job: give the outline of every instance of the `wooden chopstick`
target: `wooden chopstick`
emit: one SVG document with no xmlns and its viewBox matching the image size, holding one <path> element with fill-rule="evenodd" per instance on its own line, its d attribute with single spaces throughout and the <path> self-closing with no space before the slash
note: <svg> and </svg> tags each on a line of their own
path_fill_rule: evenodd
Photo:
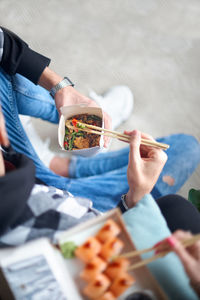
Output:
<svg viewBox="0 0 200 300">
<path fill-rule="evenodd" d="M 158 259 L 163 257 L 171 251 L 165 251 L 167 252 L 162 252 L 156 255 L 152 256 L 152 257 L 141 261 L 132 265 L 128 268 L 128 271 L 133 270 L 134 270 L 150 263 Z"/>
<path fill-rule="evenodd" d="M 95 129 L 99 131 L 107 132 L 115 135 L 121 137 L 125 138 L 129 140 L 130 140 L 130 136 L 126 135 L 127 134 L 120 133 L 116 131 L 110 130 L 96 126 L 84 123 L 77 121 L 82 125 L 83 125 L 88 128 Z M 160 147 L 162 144 L 163 148 L 169 149 L 169 145 L 162 143 L 158 143 L 158 142 L 145 139 L 142 138 L 141 140 L 143 143 L 147 143 L 149 146 L 150 144 L 154 146 L 158 145 L 156 146 Z"/>
<path fill-rule="evenodd" d="M 130 258 L 130 257 L 132 258 L 136 256 L 142 255 L 142 254 L 150 252 L 156 249 L 153 247 L 150 248 L 148 248 L 141 250 L 137 250 L 126 253 L 116 256 L 113 257 L 113 261 L 114 260 L 117 258 Z"/>
<path fill-rule="evenodd" d="M 137 268 L 141 267 L 155 260 L 164 256 L 173 251 L 173 249 L 169 248 L 168 250 L 164 251 L 161 252 L 147 259 L 146 259 L 134 264 L 127 269 L 129 270 L 133 270 Z M 134 251 L 117 256 L 114 259 L 121 257 L 127 257 L 125 258 L 138 256 L 140 255 L 154 250 L 157 248 L 154 245 L 153 247 L 141 250 L 135 251 Z M 187 247 L 193 245 L 196 241 L 200 240 L 200 234 L 197 234 L 190 238 L 182 241 L 181 242 L 184 247 Z"/>
<path fill-rule="evenodd" d="M 70 125 L 70 121 L 66 121 L 66 126 L 73 129 L 75 128 L 81 130 L 79 131 L 84 131 L 90 133 L 96 134 L 99 135 L 107 136 L 112 138 L 116 138 L 125 142 L 130 142 L 130 136 L 120 133 L 116 131 L 112 131 L 107 129 L 96 126 L 83 123 L 78 121 L 80 124 L 85 126 L 87 128 L 80 128 Z M 152 147 L 160 148 L 164 150 L 168 149 L 169 147 L 169 145 L 162 143 L 141 138 L 141 144 L 144 145 Z M 96 130 L 91 130 L 94 129 Z"/>
<path fill-rule="evenodd" d="M 200 240 L 200 234 L 197 234 L 192 237 L 188 239 L 183 240 L 182 243 L 184 247 L 187 247 L 193 245 L 196 241 Z"/>
<path fill-rule="evenodd" d="M 114 258 L 123 257 L 133 257 L 149 252 L 154 251 L 157 247 L 158 246 L 155 246 L 141 250 L 137 250 L 122 254 Z M 182 244 L 186 247 L 190 246 L 191 245 L 197 241 L 198 240 L 200 240 L 200 234 L 197 234 L 192 237 L 188 239 L 181 241 Z"/>
<path fill-rule="evenodd" d="M 67 125 L 67 127 L 73 129 L 75 128 L 81 130 L 79 131 L 84 131 L 90 133 L 96 134 L 98 135 L 102 135 L 114 138 L 118 138 L 120 137 L 115 136 L 112 134 L 102 132 L 89 129 L 85 128 L 81 129 L 83 128 L 78 128 L 71 125 Z M 123 138 L 119 138 L 124 141 L 129 142 L 129 139 L 127 138 L 121 137 Z"/>
</svg>

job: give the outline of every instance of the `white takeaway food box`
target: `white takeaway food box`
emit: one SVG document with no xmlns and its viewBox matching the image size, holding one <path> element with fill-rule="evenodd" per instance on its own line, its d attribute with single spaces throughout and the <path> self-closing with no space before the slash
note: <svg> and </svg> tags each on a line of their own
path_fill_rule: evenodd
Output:
<svg viewBox="0 0 200 300">
<path fill-rule="evenodd" d="M 59 123 L 58 132 L 58 141 L 61 148 L 63 150 L 67 152 L 75 155 L 79 155 L 87 157 L 92 156 L 100 152 L 103 148 L 104 140 L 103 141 L 103 136 L 100 137 L 100 142 L 99 146 L 94 147 L 90 148 L 74 150 L 68 151 L 70 150 L 65 150 L 64 146 L 65 128 L 65 124 L 66 120 L 77 114 L 84 114 L 95 115 L 101 118 L 102 118 L 102 127 L 104 126 L 103 121 L 103 112 L 101 108 L 99 107 L 89 107 L 85 104 L 80 104 L 82 105 L 65 106 L 61 107 L 60 112 L 61 110 L 61 115 Z"/>
</svg>

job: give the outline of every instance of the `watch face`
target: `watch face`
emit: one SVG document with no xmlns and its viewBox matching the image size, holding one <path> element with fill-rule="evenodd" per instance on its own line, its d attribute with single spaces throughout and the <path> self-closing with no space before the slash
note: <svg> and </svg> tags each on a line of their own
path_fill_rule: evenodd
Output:
<svg viewBox="0 0 200 300">
<path fill-rule="evenodd" d="M 68 84 L 69 85 L 74 86 L 74 85 L 71 80 L 67 77 L 64 77 L 64 79 Z"/>
</svg>

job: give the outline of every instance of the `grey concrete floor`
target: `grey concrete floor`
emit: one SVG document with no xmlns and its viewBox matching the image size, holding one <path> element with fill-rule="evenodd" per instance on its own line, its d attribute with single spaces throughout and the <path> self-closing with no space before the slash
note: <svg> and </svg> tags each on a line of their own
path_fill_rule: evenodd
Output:
<svg viewBox="0 0 200 300">
<path fill-rule="evenodd" d="M 192 134 L 200 141 L 200 120 L 199 116 L 200 82 L 200 0 L 100 0 L 61 0 L 57 1 L 51 0 L 0 0 L 1 24 L 7 27 L 15 32 L 28 42 L 31 47 L 52 59 L 51 67 L 60 74 L 70 77 L 76 84 L 76 88 L 81 92 L 87 94 L 89 89 L 93 89 L 100 93 L 112 86 L 120 84 L 127 85 L 132 89 L 135 99 L 135 108 L 132 115 L 118 130 L 138 128 L 156 137 L 180 132 Z M 42 137 L 48 135 L 52 137 L 51 148 L 58 150 L 57 137 L 57 126 L 36 121 L 36 127 L 40 127 L 40 133 Z M 187 197 L 188 189 L 192 187 L 200 188 L 200 166 L 179 193 Z M 125 145 L 118 141 L 113 141 L 111 149 L 117 149 Z"/>
</svg>

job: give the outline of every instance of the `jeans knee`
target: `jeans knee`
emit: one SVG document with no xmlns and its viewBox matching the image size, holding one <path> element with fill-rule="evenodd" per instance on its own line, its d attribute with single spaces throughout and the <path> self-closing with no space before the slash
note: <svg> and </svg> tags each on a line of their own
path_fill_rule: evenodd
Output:
<svg viewBox="0 0 200 300">
<path fill-rule="evenodd" d="M 200 144 L 196 138 L 194 136 L 186 134 L 176 134 L 171 136 L 170 135 L 170 140 L 172 148 L 177 148 L 177 150 L 182 152 L 183 153 L 187 153 L 193 155 L 200 158 Z"/>
<path fill-rule="evenodd" d="M 188 160 L 188 164 L 190 160 L 190 163 L 193 167 L 194 170 L 198 165 L 200 162 L 200 144 L 196 138 L 194 136 L 190 135 L 183 134 L 182 137 L 182 148 L 180 148 L 183 152 L 185 155 L 185 160 Z"/>
<path fill-rule="evenodd" d="M 196 153 L 199 157 L 200 155 L 200 144 L 196 138 L 192 135 L 186 135 L 185 133 L 184 138 L 186 144 L 187 142 L 187 148 L 191 150 L 190 151 L 194 154 Z"/>
</svg>

